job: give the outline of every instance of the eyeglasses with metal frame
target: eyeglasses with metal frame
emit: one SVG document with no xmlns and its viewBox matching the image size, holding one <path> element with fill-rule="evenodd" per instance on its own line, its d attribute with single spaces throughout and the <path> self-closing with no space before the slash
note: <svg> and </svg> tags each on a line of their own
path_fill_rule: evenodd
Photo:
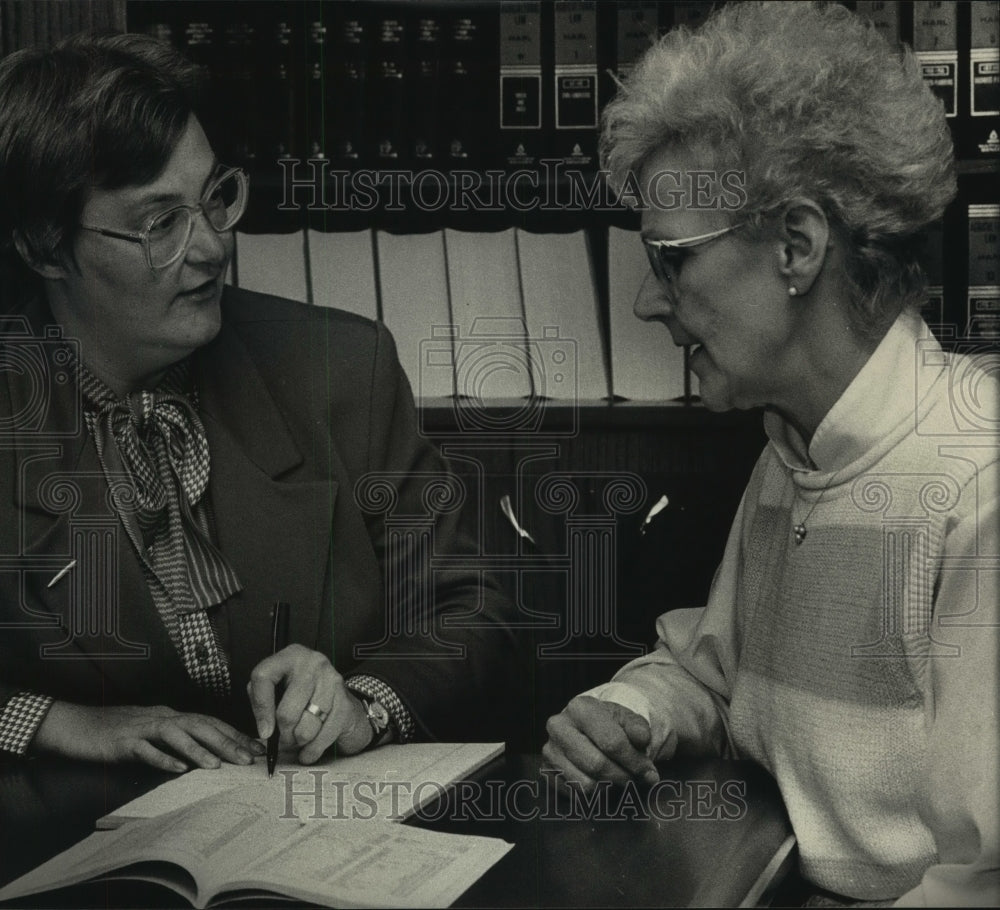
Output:
<svg viewBox="0 0 1000 910">
<path fill-rule="evenodd" d="M 652 271 L 660 282 L 668 287 L 675 284 L 682 264 L 687 257 L 689 249 L 711 242 L 745 226 L 745 222 L 700 235 L 674 240 L 666 240 L 642 238 Z"/>
</svg>

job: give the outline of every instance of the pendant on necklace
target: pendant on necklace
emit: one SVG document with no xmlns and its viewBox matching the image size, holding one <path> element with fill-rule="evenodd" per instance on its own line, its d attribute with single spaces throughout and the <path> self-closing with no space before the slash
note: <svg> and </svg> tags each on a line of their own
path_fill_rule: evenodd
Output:
<svg viewBox="0 0 1000 910">
<path fill-rule="evenodd" d="M 794 525 L 793 529 L 796 545 L 801 545 L 807 534 L 807 530 L 804 524 L 798 524 Z"/>
</svg>

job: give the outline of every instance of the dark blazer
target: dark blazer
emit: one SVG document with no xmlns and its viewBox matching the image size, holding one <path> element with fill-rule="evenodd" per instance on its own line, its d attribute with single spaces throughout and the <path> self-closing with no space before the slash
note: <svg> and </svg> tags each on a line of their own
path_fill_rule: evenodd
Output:
<svg viewBox="0 0 1000 910">
<path fill-rule="evenodd" d="M 211 455 L 210 499 L 215 538 L 243 584 L 243 591 L 219 608 L 217 626 L 231 665 L 233 695 L 214 701 L 192 685 L 153 605 L 139 564 L 108 497 L 127 493 L 127 486 L 110 491 L 81 415 L 78 386 L 63 366 L 66 343 L 52 327 L 45 304 L 27 303 L 0 328 L 0 704 L 21 688 L 89 704 L 157 704 L 215 713 L 253 732 L 245 688 L 252 667 L 269 653 L 271 602 L 280 599 L 291 603 L 291 639 L 325 652 L 343 675 L 363 671 L 387 680 L 413 712 L 421 735 L 444 739 L 505 738 L 518 714 L 527 714 L 523 702 L 524 656 L 511 626 L 515 609 L 490 579 L 474 568 L 426 567 L 430 558 L 477 554 L 478 544 L 461 531 L 455 489 L 436 450 L 419 436 L 410 388 L 396 358 L 394 343 L 384 326 L 347 313 L 228 288 L 223 297 L 223 326 L 215 341 L 195 353 L 194 368 Z M 78 565 L 51 588 L 47 583 L 74 557 Z"/>
</svg>

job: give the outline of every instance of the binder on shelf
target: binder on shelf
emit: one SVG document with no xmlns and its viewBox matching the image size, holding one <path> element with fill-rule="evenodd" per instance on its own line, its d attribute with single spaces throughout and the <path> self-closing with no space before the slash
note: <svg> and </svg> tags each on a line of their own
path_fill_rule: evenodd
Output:
<svg viewBox="0 0 1000 910">
<path fill-rule="evenodd" d="M 935 95 L 941 99 L 954 136 L 957 131 L 958 105 L 958 54 L 957 31 L 957 0 L 913 0 L 913 49 L 921 67 L 923 78 Z"/>
<path fill-rule="evenodd" d="M 178 11 L 182 4 L 167 5 L 162 3 L 132 3 L 127 4 L 126 11 L 128 32 L 146 34 L 180 48 Z"/>
<path fill-rule="evenodd" d="M 223 54 L 221 39 L 221 16 L 213 3 L 182 2 L 178 4 L 179 26 L 176 36 L 179 40 L 179 48 L 186 58 L 197 66 L 202 72 L 209 89 L 202 100 L 202 124 L 208 138 L 216 149 L 226 147 L 228 138 L 224 124 L 226 115 L 215 82 L 220 75 L 219 69 Z"/>
<path fill-rule="evenodd" d="M 532 233 L 518 228 L 516 235 L 528 339 L 532 358 L 536 395 L 573 402 L 607 399 L 609 391 L 599 324 L 599 307 L 586 233 L 581 230 L 570 233 Z"/>
<path fill-rule="evenodd" d="M 542 62 L 541 3 L 513 1 L 501 4 L 499 15 L 499 92 L 500 166 L 514 169 L 535 167 L 544 155 Z"/>
<path fill-rule="evenodd" d="M 878 33 L 882 35 L 891 48 L 901 48 L 902 38 L 899 0 L 857 0 L 855 10 L 859 16 L 869 21 Z"/>
<path fill-rule="evenodd" d="M 650 272 L 649 264 L 637 232 L 611 226 L 609 230 L 608 244 L 609 290 L 609 316 L 612 392 L 614 396 L 637 401 L 663 401 L 682 398 L 685 393 L 685 371 L 683 349 L 674 345 L 667 329 L 662 324 L 643 322 L 634 315 L 633 305 L 642 283 Z"/>
<path fill-rule="evenodd" d="M 240 232 L 236 234 L 236 274 L 234 282 L 241 288 L 311 303 L 305 263 L 305 240 L 302 230 L 286 234 L 253 234 Z"/>
<path fill-rule="evenodd" d="M 295 136 L 296 108 L 296 94 L 294 75 L 298 65 L 295 44 L 295 32 L 293 22 L 285 15 L 286 7 L 273 7 L 269 4 L 261 7 L 262 15 L 256 31 L 259 43 L 256 100 L 259 113 L 255 120 L 258 130 L 256 146 L 260 167 L 270 172 L 277 172 L 277 160 L 297 154 Z"/>
<path fill-rule="evenodd" d="M 944 254 L 944 231 L 942 222 L 937 222 L 927 230 L 922 261 L 927 280 L 926 300 L 922 308 L 922 315 L 925 322 L 932 327 L 945 325 Z"/>
<path fill-rule="evenodd" d="M 496 58 L 488 48 L 495 47 L 495 42 L 489 42 L 491 20 L 497 17 L 496 7 L 473 3 L 466 6 L 455 4 L 447 9 L 444 45 L 444 90 L 442 126 L 445 164 L 454 169 L 478 168 L 484 164 L 495 140 L 494 106 L 489 102 L 492 89 L 485 77 L 488 70 L 487 61 Z"/>
<path fill-rule="evenodd" d="M 402 163 L 407 145 L 405 108 L 407 83 L 406 64 L 406 27 L 401 9 L 389 6 L 373 18 L 373 37 L 374 53 L 370 80 L 371 96 L 369 106 L 373 121 L 373 133 L 369 159 L 376 168 L 398 169 Z"/>
<path fill-rule="evenodd" d="M 590 169 L 597 166 L 598 91 L 597 4 L 593 0 L 556 0 L 554 7 L 553 43 L 555 108 L 552 156 L 575 168 Z"/>
<path fill-rule="evenodd" d="M 607 61 L 608 65 L 601 65 L 599 75 L 600 106 L 602 110 L 616 96 L 620 84 L 626 80 L 643 54 L 659 39 L 659 6 L 652 0 L 623 0 L 605 12 L 610 20 L 602 30 L 602 45 L 599 49 L 599 58 Z M 605 31 L 613 31 L 613 35 L 604 36 Z"/>
<path fill-rule="evenodd" d="M 316 305 L 340 308 L 373 319 L 379 318 L 372 236 L 370 229 L 351 231 L 326 232 L 309 229 L 307 233 L 309 270 L 311 281 L 311 301 Z"/>
<path fill-rule="evenodd" d="M 409 77 L 413 93 L 406 100 L 409 115 L 408 138 L 408 156 L 416 170 L 433 167 L 441 159 L 440 130 L 442 79 L 442 35 L 440 15 L 431 8 L 418 7 L 409 26 L 411 36 L 412 60 Z"/>
<path fill-rule="evenodd" d="M 969 204 L 968 209 L 968 238 L 969 244 L 966 336 L 971 339 L 1000 339 L 1000 241 L 1000 204 Z"/>
<path fill-rule="evenodd" d="M 429 233 L 398 235 L 378 230 L 377 249 L 383 320 L 394 336 L 400 361 L 416 396 L 422 398 L 453 396 L 455 391 L 452 321 L 448 305 L 448 284 L 443 233 L 439 231 Z"/>
<path fill-rule="evenodd" d="M 335 5 L 332 25 L 331 52 L 328 68 L 330 75 L 330 135 L 328 144 L 331 149 L 330 158 L 337 169 L 355 169 L 365 164 L 366 134 L 366 96 L 368 76 L 369 25 L 361 14 L 362 4 L 340 3 Z"/>
<path fill-rule="evenodd" d="M 532 394 L 531 367 L 528 360 L 525 320 L 514 228 L 494 233 L 460 231 L 446 228 L 444 232 L 451 323 L 457 327 L 454 342 L 454 365 L 457 395 L 475 400 L 523 398 Z"/>
<path fill-rule="evenodd" d="M 222 47 L 217 75 L 217 89 L 220 100 L 220 110 L 224 118 L 225 144 L 217 150 L 221 160 L 254 170 L 257 163 L 257 134 L 253 125 L 257 115 L 254 93 L 255 84 L 256 30 L 254 20 L 248 16 L 241 19 L 237 13 L 223 24 Z"/>
<path fill-rule="evenodd" d="M 1000 39 L 999 33 L 1000 6 L 994 2 L 970 3 L 970 35 L 968 101 L 968 112 L 961 151 L 964 157 L 975 159 L 991 158 L 1000 160 Z"/>
<path fill-rule="evenodd" d="M 309 6 L 309 11 L 314 13 L 304 25 L 306 52 L 305 57 L 303 99 L 299 129 L 300 140 L 298 145 L 307 159 L 320 160 L 328 158 L 328 137 L 327 132 L 328 108 L 335 99 L 328 100 L 327 56 L 329 52 L 328 45 L 328 26 L 322 17 L 322 8 Z"/>
<path fill-rule="evenodd" d="M 716 4 L 710 0 L 680 0 L 669 4 L 672 17 L 669 27 L 684 26 L 693 30 L 703 24 Z"/>
<path fill-rule="evenodd" d="M 624 79 L 630 74 L 636 63 L 658 38 L 658 4 L 649 0 L 625 0 L 616 4 L 616 39 L 614 69 L 619 78 Z"/>
</svg>

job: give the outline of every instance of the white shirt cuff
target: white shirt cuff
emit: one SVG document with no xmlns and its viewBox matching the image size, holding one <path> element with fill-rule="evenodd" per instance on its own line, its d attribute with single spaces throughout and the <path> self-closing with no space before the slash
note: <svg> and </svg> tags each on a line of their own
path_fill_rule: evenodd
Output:
<svg viewBox="0 0 1000 910">
<path fill-rule="evenodd" d="M 608 682 L 593 688 L 581 694 L 593 697 L 600 700 L 614 702 L 630 710 L 644 719 L 647 723 L 651 725 L 651 708 L 647 696 L 632 686 L 624 683 L 616 682 Z"/>
</svg>

